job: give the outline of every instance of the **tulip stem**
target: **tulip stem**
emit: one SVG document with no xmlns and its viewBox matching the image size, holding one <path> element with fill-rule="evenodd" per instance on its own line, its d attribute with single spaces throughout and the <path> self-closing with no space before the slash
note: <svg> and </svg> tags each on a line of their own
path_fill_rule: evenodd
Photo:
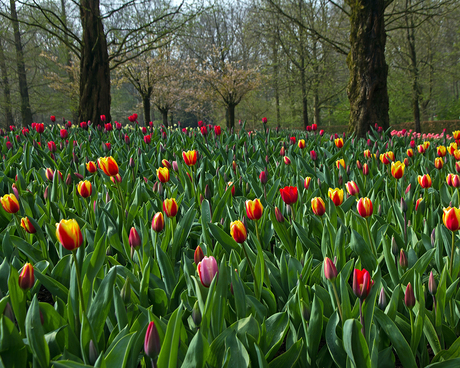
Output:
<svg viewBox="0 0 460 368">
<path fill-rule="evenodd" d="M 363 300 L 360 299 L 359 306 L 360 322 L 362 326 L 361 332 L 365 338 L 365 324 L 363 314 L 362 312 Z"/>
<path fill-rule="evenodd" d="M 454 258 L 455 244 L 455 233 L 456 232 L 452 231 L 452 246 L 451 250 L 450 265 L 450 274 L 452 278 L 453 276 L 453 262 Z"/>
<path fill-rule="evenodd" d="M 252 274 L 254 286 L 254 290 L 256 295 L 256 298 L 259 299 L 256 284 L 256 279 L 254 270 L 251 262 L 247 253 L 246 248 L 245 242 L 243 242 L 242 245 L 243 250 L 247 259 L 251 274 Z"/>
<path fill-rule="evenodd" d="M 368 235 L 371 246 L 372 251 L 375 257 L 377 258 L 377 253 L 374 245 L 372 236 L 371 235 L 369 223 L 367 217 L 365 220 L 367 228 Z"/>
<path fill-rule="evenodd" d="M 257 220 L 255 221 L 256 235 L 259 242 L 259 244 L 260 242 L 261 244 L 260 239 L 258 228 L 258 222 Z"/>
<path fill-rule="evenodd" d="M 397 186 L 398 182 L 396 179 L 395 184 L 395 192 L 394 199 L 396 203 L 397 197 Z"/>
<path fill-rule="evenodd" d="M 342 323 L 344 322 L 343 317 L 341 306 L 337 291 L 335 283 L 336 282 L 335 279 L 332 283 L 331 281 L 333 289 L 336 300 L 337 305 L 340 316 Z"/>
<path fill-rule="evenodd" d="M 82 313 L 86 314 L 85 305 L 81 283 L 81 278 L 80 271 L 78 267 L 78 264 L 76 256 L 76 250 L 72 250 L 72 255 L 75 267 L 77 280 L 77 284 L 79 295 L 80 303 L 82 311 Z"/>
<path fill-rule="evenodd" d="M 116 185 L 118 192 L 120 200 L 121 210 L 121 225 L 123 225 L 125 213 L 125 205 L 123 196 L 121 191 L 120 184 L 116 179 Z"/>
</svg>

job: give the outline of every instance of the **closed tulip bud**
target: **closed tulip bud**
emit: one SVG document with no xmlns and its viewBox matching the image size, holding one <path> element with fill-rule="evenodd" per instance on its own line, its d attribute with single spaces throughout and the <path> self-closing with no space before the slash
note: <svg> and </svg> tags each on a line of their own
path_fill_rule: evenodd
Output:
<svg viewBox="0 0 460 368">
<path fill-rule="evenodd" d="M 307 191 L 308 190 L 311 182 L 311 177 L 306 177 L 304 180 L 304 187 Z"/>
<path fill-rule="evenodd" d="M 290 165 L 291 163 L 291 161 L 289 157 L 288 156 L 284 156 L 283 159 L 283 160 L 286 165 Z"/>
<path fill-rule="evenodd" d="M 28 217 L 25 217 L 21 219 L 21 226 L 27 233 L 32 234 L 36 233 L 37 230 L 35 228 Z"/>
<path fill-rule="evenodd" d="M 268 180 L 267 173 L 266 171 L 262 171 L 259 176 L 259 177 L 261 184 L 265 185 L 266 184 Z"/>
<path fill-rule="evenodd" d="M 408 208 L 407 209 L 407 205 L 404 199 L 402 197 L 400 203 L 400 204 L 402 212 L 405 213 L 406 213 Z"/>
<path fill-rule="evenodd" d="M 242 221 L 236 220 L 230 224 L 230 234 L 235 241 L 240 244 L 244 242 L 247 238 L 247 231 L 245 226 Z"/>
<path fill-rule="evenodd" d="M 280 156 L 285 156 L 285 149 L 283 145 L 280 150 Z"/>
<path fill-rule="evenodd" d="M 12 185 L 12 189 L 13 193 L 18 201 L 19 201 L 19 192 L 17 187 L 16 184 L 13 183 Z"/>
<path fill-rule="evenodd" d="M 435 246 L 435 237 L 436 229 L 433 229 L 432 233 L 431 234 L 431 245 L 433 249 Z"/>
<path fill-rule="evenodd" d="M 410 192 L 411 188 L 411 184 L 409 184 L 406 189 L 405 192 L 406 195 Z"/>
<path fill-rule="evenodd" d="M 429 292 L 432 296 L 436 296 L 435 295 L 437 291 L 437 284 L 435 278 L 434 280 L 433 272 L 431 271 L 429 276 L 428 287 Z"/>
<path fill-rule="evenodd" d="M 136 227 L 132 227 L 130 230 L 129 237 L 129 243 L 130 247 L 136 249 L 141 246 L 142 242 L 139 234 L 135 228 Z"/>
<path fill-rule="evenodd" d="M 399 262 L 400 266 L 404 271 L 408 266 L 408 260 L 406 254 L 402 248 L 400 251 L 400 257 Z"/>
<path fill-rule="evenodd" d="M 126 306 L 126 304 L 128 304 L 131 300 L 131 288 L 130 281 L 129 277 L 127 277 L 120 293 L 121 298 Z"/>
<path fill-rule="evenodd" d="M 173 171 L 177 172 L 179 171 L 177 161 L 173 161 L 172 164 Z"/>
<path fill-rule="evenodd" d="M 205 198 L 208 200 L 210 200 L 212 196 L 209 185 L 207 184 L 206 183 L 204 194 L 205 194 Z"/>
<path fill-rule="evenodd" d="M 278 207 L 275 207 L 275 216 L 276 220 L 280 223 L 283 223 L 284 221 L 284 217 L 280 211 Z"/>
<path fill-rule="evenodd" d="M 48 185 L 45 189 L 44 194 L 44 198 L 45 202 L 47 201 L 48 197 Z"/>
<path fill-rule="evenodd" d="M 435 160 L 434 164 L 436 169 L 441 170 L 443 168 L 444 162 L 442 157 L 436 157 Z M 456 169 L 458 173 L 458 169 L 460 169 L 460 166 L 458 165 L 457 164 L 458 163 L 460 164 L 459 162 L 456 162 Z"/>
<path fill-rule="evenodd" d="M 302 311 L 301 309 L 302 316 L 305 321 L 309 321 L 311 316 L 311 311 L 310 309 L 303 299 L 301 301 Z"/>
<path fill-rule="evenodd" d="M 202 260 L 205 256 L 203 251 L 201 247 L 199 246 L 198 245 L 194 253 L 194 261 L 197 266 Z"/>
<path fill-rule="evenodd" d="M 200 311 L 198 301 L 196 301 L 192 310 L 192 319 L 194 323 L 197 328 L 201 325 L 202 317 L 202 315 Z"/>
<path fill-rule="evenodd" d="M 99 355 L 97 351 L 96 345 L 94 343 L 92 339 L 91 339 L 89 343 L 88 353 L 89 363 L 90 363 L 92 367 L 96 362 Z"/>
<path fill-rule="evenodd" d="M 382 214 L 382 208 L 381 204 L 379 204 L 378 209 L 377 213 L 378 211 L 378 216 L 381 216 Z"/>
<path fill-rule="evenodd" d="M 161 196 L 163 195 L 164 189 L 163 191 L 163 186 L 161 182 L 158 182 L 157 187 L 157 193 Z"/>
<path fill-rule="evenodd" d="M 326 257 L 324 260 L 324 274 L 327 280 L 334 281 L 337 277 L 338 273 L 336 267 L 330 258 Z"/>
<path fill-rule="evenodd" d="M 378 302 L 378 306 L 381 310 L 385 310 L 385 309 L 387 305 L 387 300 L 385 292 L 383 287 L 382 287 L 380 292 Z"/>
<path fill-rule="evenodd" d="M 131 168 L 135 168 L 136 165 L 134 160 L 133 157 L 130 157 L 129 162 L 129 167 Z"/>
<path fill-rule="evenodd" d="M 362 170 L 364 175 L 367 176 L 369 173 L 369 167 L 367 163 L 364 163 Z"/>
<path fill-rule="evenodd" d="M 355 196 L 355 195 L 359 194 L 359 189 L 357 185 L 354 181 L 350 181 L 346 183 L 346 188 L 348 192 L 351 196 Z"/>
<path fill-rule="evenodd" d="M 79 226 L 76 220 L 72 219 L 68 220 L 62 219 L 60 223 L 56 224 L 56 235 L 59 241 L 63 247 L 70 251 L 74 251 L 82 245 L 83 241 L 83 237 Z"/>
<path fill-rule="evenodd" d="M 362 166 L 363 167 L 359 160 L 357 160 L 356 163 L 358 170 L 362 170 Z"/>
<path fill-rule="evenodd" d="M 164 228 L 164 217 L 162 212 L 157 212 L 154 216 L 152 222 L 152 228 L 156 233 L 161 232 Z"/>
<path fill-rule="evenodd" d="M 409 282 L 406 288 L 404 301 L 407 308 L 412 309 L 415 305 L 415 301 L 416 303 L 414 292 L 411 283 Z"/>
<path fill-rule="evenodd" d="M 391 249 L 393 255 L 396 256 L 400 253 L 400 250 L 398 246 L 394 237 L 395 236 L 392 236 L 391 245 L 392 246 Z"/>
<path fill-rule="evenodd" d="M 19 276 L 19 285 L 21 289 L 26 291 L 32 288 L 35 282 L 34 275 L 34 270 L 33 266 L 29 263 L 26 263 L 23 268 Z"/>
<path fill-rule="evenodd" d="M 154 322 L 152 321 L 151 321 L 148 326 L 145 337 L 144 344 L 144 350 L 147 356 L 151 358 L 151 359 L 155 361 L 160 351 L 161 346 L 160 343 L 160 338 L 156 327 Z"/>
</svg>

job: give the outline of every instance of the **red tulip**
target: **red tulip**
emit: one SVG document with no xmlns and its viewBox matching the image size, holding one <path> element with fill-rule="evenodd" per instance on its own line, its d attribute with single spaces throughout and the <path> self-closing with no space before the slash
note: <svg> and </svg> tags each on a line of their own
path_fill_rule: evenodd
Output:
<svg viewBox="0 0 460 368">
<path fill-rule="evenodd" d="M 415 301 L 416 303 L 414 292 L 411 283 L 409 282 L 406 288 L 404 301 L 407 308 L 412 309 L 415 305 Z"/>
<path fill-rule="evenodd" d="M 336 278 L 338 274 L 337 270 L 334 264 L 330 258 L 326 257 L 324 260 L 324 274 L 327 280 L 334 281 Z"/>
<path fill-rule="evenodd" d="M 297 187 L 291 186 L 287 186 L 287 187 L 279 189 L 282 199 L 285 203 L 285 204 L 290 205 L 298 201 L 298 194 Z"/>
<path fill-rule="evenodd" d="M 216 136 L 220 136 L 221 134 L 221 127 L 219 126 L 214 126 L 214 131 Z"/>
<path fill-rule="evenodd" d="M 160 339 L 157 328 L 156 328 L 155 324 L 152 320 L 148 326 L 145 337 L 144 344 L 144 350 L 147 356 L 153 360 L 156 360 L 161 348 Z"/>
<path fill-rule="evenodd" d="M 372 281 L 368 271 L 364 269 L 362 270 L 355 269 L 353 276 L 353 291 L 355 295 L 363 301 L 369 294 L 374 283 L 373 279 Z"/>
<path fill-rule="evenodd" d="M 197 266 L 202 260 L 205 257 L 202 248 L 199 246 L 198 245 L 194 253 L 194 261 Z"/>
<path fill-rule="evenodd" d="M 130 230 L 129 237 L 129 239 L 128 237 L 130 247 L 135 249 L 141 246 L 142 242 L 140 236 L 135 227 L 132 227 Z"/>
<path fill-rule="evenodd" d="M 54 123 L 56 121 L 56 117 L 52 115 L 53 116 L 50 116 L 51 123 L 52 121 Z"/>
<path fill-rule="evenodd" d="M 61 129 L 60 132 L 60 136 L 62 139 L 66 139 L 68 136 L 68 131 L 65 129 Z"/>
</svg>

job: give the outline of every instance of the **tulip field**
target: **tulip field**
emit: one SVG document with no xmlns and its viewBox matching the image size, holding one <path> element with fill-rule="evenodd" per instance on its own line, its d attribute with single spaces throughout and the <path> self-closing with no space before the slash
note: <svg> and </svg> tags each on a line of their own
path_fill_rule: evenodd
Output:
<svg viewBox="0 0 460 368">
<path fill-rule="evenodd" d="M 356 368 L 423 367 L 460 367 L 460 237 L 460 131 L 423 138 L 410 132 L 390 132 L 377 127 L 368 133 L 368 140 L 339 135 L 327 136 L 313 124 L 307 131 L 274 130 L 263 119 L 257 131 L 246 131 L 244 123 L 236 133 L 199 122 L 200 128 L 139 127 L 133 114 L 128 121 L 98 127 L 86 123 L 40 124 L 1 131 L 0 194 L 0 367 L 67 368 L 94 367 L 120 368 L 325 367 Z"/>
</svg>

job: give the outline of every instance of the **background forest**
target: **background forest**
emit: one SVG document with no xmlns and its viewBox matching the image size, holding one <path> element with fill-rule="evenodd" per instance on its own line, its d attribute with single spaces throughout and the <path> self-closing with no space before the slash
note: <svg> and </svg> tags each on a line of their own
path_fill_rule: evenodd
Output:
<svg viewBox="0 0 460 368">
<path fill-rule="evenodd" d="M 111 118 L 126 124 L 131 114 L 138 113 L 138 123 L 154 121 L 156 125 L 180 122 L 184 125 L 194 125 L 199 120 L 224 125 L 229 118 L 246 120 L 249 128 L 256 127 L 265 115 L 272 126 L 299 128 L 314 123 L 324 126 L 348 124 L 350 107 L 347 95 L 348 74 L 347 57 L 350 47 L 350 9 L 347 1 L 307 0 L 280 0 L 216 1 L 212 3 L 133 1 L 95 1 L 101 13 L 91 13 L 102 21 L 109 57 L 110 72 Z M 0 0 L 0 64 L 1 80 L 0 103 L 0 127 L 23 124 L 26 92 L 33 122 L 48 122 L 50 114 L 79 124 L 80 68 L 84 45 L 83 28 L 90 26 L 82 20 L 82 9 L 88 1 L 60 0 L 34 1 Z M 458 119 L 460 115 L 460 12 L 458 2 L 422 0 L 394 0 L 386 6 L 385 26 L 387 35 L 385 55 L 388 66 L 389 124 L 413 121 L 417 108 L 421 121 Z"/>
</svg>

